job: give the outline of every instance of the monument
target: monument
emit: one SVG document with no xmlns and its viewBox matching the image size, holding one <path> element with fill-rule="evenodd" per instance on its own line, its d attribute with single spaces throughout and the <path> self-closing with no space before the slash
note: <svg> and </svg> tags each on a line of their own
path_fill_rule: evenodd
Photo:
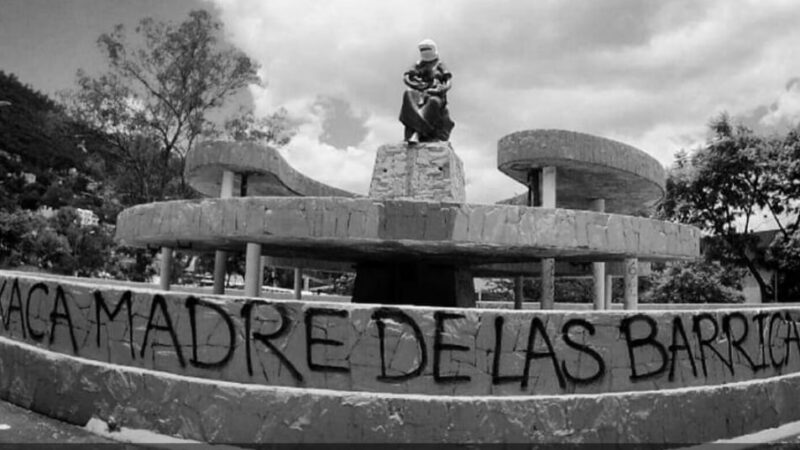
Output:
<svg viewBox="0 0 800 450">
<path fill-rule="evenodd" d="M 175 250 L 216 253 L 219 263 L 228 251 L 247 254 L 245 294 L 224 295 L 224 264 L 216 266 L 214 293 L 169 286 L 168 263 L 159 286 L 0 271 L 0 398 L 35 411 L 82 425 L 92 418 L 209 443 L 397 443 L 708 442 L 800 419 L 800 406 L 789 400 L 800 394 L 800 311 L 795 305 L 778 308 L 651 308 L 636 301 L 639 262 L 692 258 L 699 254 L 699 231 L 693 227 L 628 215 L 661 199 L 664 187 L 664 170 L 644 152 L 619 142 L 565 130 L 529 130 L 510 134 L 497 142 L 498 169 L 526 186 L 529 192 L 509 203 L 485 205 L 466 202 L 462 163 L 449 142 L 412 124 L 403 142 L 378 148 L 369 194 L 365 198 L 315 181 L 292 169 L 275 149 L 248 143 L 204 142 L 187 154 L 186 179 L 205 198 L 136 205 L 119 214 L 116 238 L 127 245 L 160 248 L 166 262 Z M 345 304 L 316 299 L 278 300 L 264 295 L 260 285 L 264 259 L 295 267 L 339 267 L 357 271 L 354 300 Z M 542 277 L 542 310 L 513 311 L 477 308 L 471 279 L 482 272 Z M 597 285 L 594 312 L 556 309 L 552 280 L 571 262 L 590 263 Z M 625 310 L 612 311 L 603 283 L 609 273 L 625 276 Z M 439 99 L 413 100 L 413 107 L 443 106 Z M 436 50 L 425 40 L 422 52 Z"/>
<path fill-rule="evenodd" d="M 415 142 L 411 139 L 416 135 L 419 142 L 447 141 L 454 124 L 450 118 L 447 106 L 447 92 L 451 87 L 452 75 L 444 63 L 440 60 L 436 44 L 431 39 L 424 39 L 418 46 L 420 53 L 420 58 L 413 67 L 404 73 L 403 80 L 408 89 L 404 93 L 399 120 L 404 124 L 404 140 L 409 143 Z"/>
</svg>

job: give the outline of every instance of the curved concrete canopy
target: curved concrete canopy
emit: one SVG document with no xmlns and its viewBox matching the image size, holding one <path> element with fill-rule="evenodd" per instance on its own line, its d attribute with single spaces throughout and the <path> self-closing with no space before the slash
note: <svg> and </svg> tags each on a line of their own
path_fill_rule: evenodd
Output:
<svg viewBox="0 0 800 450">
<path fill-rule="evenodd" d="M 207 141 L 195 146 L 187 155 L 185 175 L 191 187 L 208 197 L 219 197 L 223 170 L 228 170 L 238 174 L 247 174 L 247 194 L 251 196 L 321 196 L 356 197 L 356 194 L 321 183 L 302 174 L 291 167 L 276 149 L 250 142 Z M 234 188 L 237 193 L 241 186 L 241 179 L 237 177 Z"/>
<path fill-rule="evenodd" d="M 642 151 L 626 144 L 603 138 L 575 132 L 560 130 L 528 130 L 510 134 L 498 140 L 498 170 L 525 185 L 529 169 L 553 166 L 557 168 L 556 188 L 556 206 L 561 208 L 589 210 L 593 199 L 605 198 L 605 211 L 615 213 L 630 214 L 655 205 L 664 196 L 665 180 L 665 171 L 659 162 Z M 518 204 L 525 200 L 523 195 L 503 202 Z"/>
<path fill-rule="evenodd" d="M 476 205 L 434 202 L 318 197 L 237 197 L 237 198 L 163 202 L 136 206 L 125 210 L 118 217 L 116 238 L 124 244 L 136 246 L 160 246 L 203 251 L 214 249 L 242 250 L 247 242 L 261 243 L 264 255 L 346 261 L 438 261 L 461 265 L 532 261 L 549 257 L 580 261 L 607 260 L 636 257 L 646 260 L 665 260 L 697 257 L 699 253 L 699 230 L 694 227 L 656 220 L 587 211 L 538 208 L 504 205 Z"/>
</svg>

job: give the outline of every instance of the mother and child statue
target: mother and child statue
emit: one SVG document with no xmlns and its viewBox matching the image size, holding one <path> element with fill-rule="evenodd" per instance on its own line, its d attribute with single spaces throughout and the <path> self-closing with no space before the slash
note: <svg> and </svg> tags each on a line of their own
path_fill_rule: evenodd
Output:
<svg viewBox="0 0 800 450">
<path fill-rule="evenodd" d="M 409 144 L 420 142 L 448 141 L 451 131 L 455 124 L 450 118 L 447 106 L 447 92 L 451 87 L 452 75 L 440 58 L 436 43 L 430 39 L 425 39 L 418 44 L 420 59 L 403 76 L 404 83 L 408 87 L 403 96 L 402 106 L 399 119 L 405 127 L 404 132 L 404 140 Z"/>
</svg>

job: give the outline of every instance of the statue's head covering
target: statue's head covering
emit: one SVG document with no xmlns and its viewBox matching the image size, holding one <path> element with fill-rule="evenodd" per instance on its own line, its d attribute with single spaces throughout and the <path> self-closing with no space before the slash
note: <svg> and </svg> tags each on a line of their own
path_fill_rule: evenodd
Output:
<svg viewBox="0 0 800 450">
<path fill-rule="evenodd" d="M 438 58 L 438 51 L 436 43 L 431 39 L 423 39 L 418 45 L 420 53 L 421 59 L 424 61 L 432 61 Z"/>
</svg>

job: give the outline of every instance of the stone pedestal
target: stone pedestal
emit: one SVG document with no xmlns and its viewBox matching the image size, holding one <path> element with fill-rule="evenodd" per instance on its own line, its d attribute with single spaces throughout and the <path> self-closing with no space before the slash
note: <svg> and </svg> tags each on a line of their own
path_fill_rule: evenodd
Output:
<svg viewBox="0 0 800 450">
<path fill-rule="evenodd" d="M 370 198 L 420 200 L 465 202 L 464 174 L 462 162 L 455 153 L 449 142 L 434 142 L 409 145 L 405 143 L 381 146 L 378 150 L 369 192 Z"/>
<path fill-rule="evenodd" d="M 378 149 L 369 194 L 370 198 L 465 203 L 465 195 L 463 164 L 448 142 L 410 144 L 405 143 L 385 145 Z M 474 287 L 471 274 L 463 268 L 452 265 L 416 261 L 412 262 L 374 262 L 358 264 L 352 302 L 360 303 L 408 304 L 447 307 L 475 307 Z"/>
<path fill-rule="evenodd" d="M 471 274 L 465 269 L 447 265 L 419 262 L 411 263 L 363 263 L 358 265 L 352 301 L 356 303 L 409 304 L 424 306 L 449 307 L 475 307 L 474 285 Z"/>
</svg>

